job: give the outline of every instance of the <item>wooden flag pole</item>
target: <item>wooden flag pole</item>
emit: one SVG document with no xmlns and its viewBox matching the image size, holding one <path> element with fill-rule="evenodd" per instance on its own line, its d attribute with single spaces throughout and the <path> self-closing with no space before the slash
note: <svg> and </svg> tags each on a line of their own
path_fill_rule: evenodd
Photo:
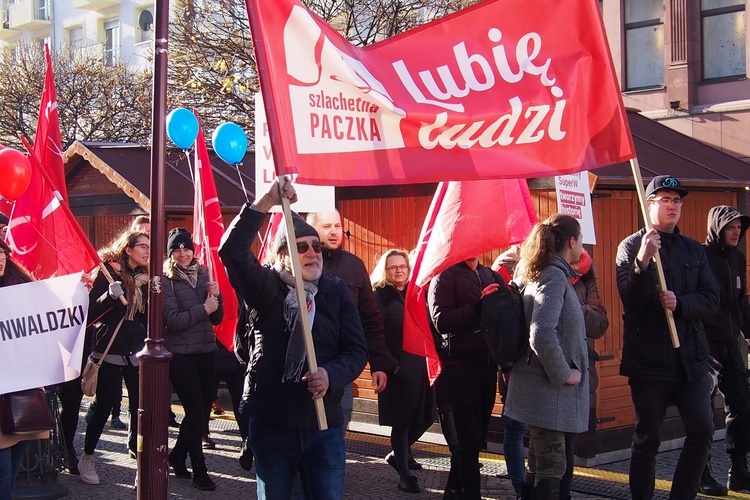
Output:
<svg viewBox="0 0 750 500">
<path fill-rule="evenodd" d="M 307 308 L 302 305 L 307 303 L 302 276 L 301 266 L 296 245 L 294 243 L 296 240 L 293 223 L 292 213 L 289 199 L 280 195 L 287 233 L 287 245 L 292 266 L 298 302 L 300 306 L 299 316 L 303 330 L 309 370 L 312 373 L 316 372 L 318 368 L 314 347 L 309 316 L 307 313 Z M 314 400 L 319 430 L 324 430 L 328 429 L 327 420 L 324 407 L 323 398 L 319 398 Z M 282 175 L 278 177 L 278 185 L 280 193 L 286 181 L 285 177 Z"/>
<path fill-rule="evenodd" d="M 653 226 L 650 220 L 646 204 L 645 191 L 637 157 L 630 160 L 630 163 L 634 178 L 646 230 L 651 230 Z M 669 329 L 672 344 L 675 349 L 680 347 L 680 343 L 677 332 L 672 310 L 665 308 L 665 312 Z M 668 289 L 666 283 L 663 267 L 658 250 L 653 259 L 657 272 L 660 290 L 664 291 Z"/>
</svg>

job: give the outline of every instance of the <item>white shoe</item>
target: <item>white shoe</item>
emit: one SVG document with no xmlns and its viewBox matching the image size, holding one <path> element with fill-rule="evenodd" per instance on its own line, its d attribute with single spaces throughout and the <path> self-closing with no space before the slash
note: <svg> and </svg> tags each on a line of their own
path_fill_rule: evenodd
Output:
<svg viewBox="0 0 750 500">
<path fill-rule="evenodd" d="M 81 456 L 78 465 L 79 469 L 81 481 L 87 484 L 96 485 L 100 484 L 100 480 L 95 468 L 94 459 L 93 455 L 89 455 L 84 452 Z"/>
</svg>

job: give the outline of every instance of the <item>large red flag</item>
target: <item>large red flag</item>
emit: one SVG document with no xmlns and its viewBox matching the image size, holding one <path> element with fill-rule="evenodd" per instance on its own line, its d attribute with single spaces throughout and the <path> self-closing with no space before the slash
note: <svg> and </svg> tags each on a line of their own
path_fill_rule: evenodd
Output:
<svg viewBox="0 0 750 500">
<path fill-rule="evenodd" d="M 440 366 L 427 316 L 426 297 L 430 280 L 449 266 L 477 255 L 523 241 L 530 232 L 537 219 L 526 180 L 500 180 L 440 183 L 425 220 L 419 240 L 405 307 L 403 347 L 406 351 L 427 357 L 429 378 L 433 383 L 440 371 Z"/>
<path fill-rule="evenodd" d="M 32 176 L 28 189 L 16 202 L 10 218 L 7 236 L 7 242 L 14 252 L 14 257 L 24 265 L 37 280 L 83 271 L 89 272 L 99 264 L 100 260 L 95 250 L 73 215 L 65 201 L 61 201 L 56 193 L 58 191 L 34 153 L 29 156 L 32 167 Z"/>
<path fill-rule="evenodd" d="M 196 142 L 195 157 L 195 191 L 193 237 L 195 248 L 195 255 L 199 262 L 209 268 L 212 278 L 218 285 L 223 298 L 224 318 L 220 324 L 213 327 L 217 338 L 231 352 L 234 348 L 234 337 L 238 316 L 238 301 L 236 293 L 230 283 L 225 269 L 219 258 L 218 249 L 224 229 L 222 215 L 212 169 L 202 130 L 200 128 Z"/>
<path fill-rule="evenodd" d="M 34 149 L 34 153 L 49 175 L 52 183 L 57 189 L 64 200 L 68 199 L 62 155 L 62 145 L 56 92 L 52 62 L 49 46 L 45 44 L 46 71 L 44 87 L 40 107 Z"/>
<path fill-rule="evenodd" d="M 487 0 L 439 20 L 364 48 L 354 46 L 297 0 L 246 0 L 263 94 L 278 174 L 298 174 L 296 181 L 309 184 L 373 185 L 503 178 L 545 177 L 590 169 L 628 160 L 636 155 L 596 1 L 590 0 Z"/>
</svg>

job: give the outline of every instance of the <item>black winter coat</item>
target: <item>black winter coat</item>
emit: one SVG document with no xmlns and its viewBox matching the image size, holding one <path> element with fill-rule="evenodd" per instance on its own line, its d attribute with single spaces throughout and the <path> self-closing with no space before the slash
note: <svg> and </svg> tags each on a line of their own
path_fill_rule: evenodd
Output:
<svg viewBox="0 0 750 500">
<path fill-rule="evenodd" d="M 655 264 L 650 263 L 647 269 L 641 272 L 636 259 L 645 228 L 628 237 L 620 243 L 616 259 L 618 288 L 623 304 L 624 336 L 620 374 L 627 377 L 675 382 L 696 380 L 708 372 L 707 356 L 708 346 L 702 319 L 716 311 L 719 301 L 719 290 L 710 268 L 704 249 L 699 242 L 680 234 L 676 227 L 674 233 L 660 233 L 662 246 L 660 252 L 666 280 L 667 288 L 675 293 L 678 303 L 674 316 L 680 343 L 680 349 L 673 349 L 664 310 L 659 301 L 658 280 Z"/>
<path fill-rule="evenodd" d="M 121 318 L 125 316 L 127 310 L 120 300 L 114 300 L 109 295 L 109 282 L 101 271 L 95 279 L 92 289 L 89 294 L 90 299 L 88 313 L 89 324 L 92 328 L 92 351 L 101 354 L 106 348 Z M 124 321 L 108 353 L 112 355 L 130 356 L 142 350 L 147 333 L 147 307 L 144 312 L 135 314 L 133 321 Z M 119 274 L 108 264 L 104 264 L 115 280 L 118 280 Z M 142 285 L 141 290 L 144 302 L 148 297 L 148 285 Z"/>
<path fill-rule="evenodd" d="M 736 344 L 741 330 L 746 337 L 750 337 L 750 309 L 748 305 L 745 255 L 736 247 L 728 247 L 723 244 L 723 230 L 726 225 L 738 218 L 742 224 L 740 242 L 750 224 L 750 218 L 730 206 L 718 206 L 709 210 L 707 239 L 704 245 L 711 268 L 720 288 L 720 300 L 718 312 L 703 319 L 708 341 L 725 344 Z"/>
<path fill-rule="evenodd" d="M 398 372 L 388 378 L 386 389 L 378 395 L 379 425 L 418 426 L 426 420 L 432 421 L 431 408 L 426 408 L 426 397 L 429 390 L 425 358 L 403 351 L 403 329 L 405 292 L 400 292 L 390 284 L 375 290 L 374 294 L 383 320 L 386 343 L 390 352 L 400 363 Z"/>
<path fill-rule="evenodd" d="M 204 307 L 204 303 L 208 296 L 208 284 L 210 277 L 207 267 L 200 266 L 197 275 L 197 282 L 194 289 L 189 283 L 178 277 L 170 277 L 165 274 L 163 288 L 163 319 L 165 326 L 164 339 L 169 351 L 174 354 L 205 354 L 217 351 L 216 341 L 213 326 L 221 323 L 224 314 L 222 294 L 219 295 L 219 307 L 215 312 L 209 315 Z"/>
<path fill-rule="evenodd" d="M 428 294 L 428 306 L 433 325 L 440 334 L 448 337 L 448 348 L 439 354 L 444 361 L 454 360 L 486 365 L 491 362 L 489 350 L 480 329 L 481 315 L 481 291 L 490 284 L 497 283 L 504 287 L 504 281 L 499 274 L 480 264 L 475 272 L 464 262 L 460 262 L 443 271 L 431 281 Z"/>
<path fill-rule="evenodd" d="M 223 237 L 219 255 L 227 270 L 230 282 L 249 308 L 258 311 L 258 316 L 253 327 L 254 344 L 247 370 L 243 408 L 247 415 L 260 422 L 296 429 L 317 429 L 317 420 L 313 401 L 306 382 L 282 383 L 282 376 L 289 335 L 284 317 L 284 301 L 289 291 L 275 270 L 261 265 L 251 252 L 250 247 L 267 214 L 258 211 L 247 204 L 233 221 Z M 344 283 L 337 279 L 330 279 L 323 275 L 318 282 L 318 291 L 315 297 L 316 312 L 312 332 L 318 366 L 325 369 L 329 378 L 329 388 L 323 399 L 329 426 L 343 425 L 343 414 L 340 402 L 346 385 L 354 381 L 362 371 L 367 361 L 367 349 L 358 313 Z M 306 365 L 302 371 L 309 371 Z"/>
<path fill-rule="evenodd" d="M 367 344 L 371 372 L 382 371 L 391 374 L 397 369 L 398 363 L 389 352 L 384 341 L 382 320 L 376 304 L 368 272 L 362 260 L 355 255 L 342 249 L 333 250 L 323 249 L 323 274 L 329 278 L 337 277 L 345 283 L 358 310 Z"/>
</svg>

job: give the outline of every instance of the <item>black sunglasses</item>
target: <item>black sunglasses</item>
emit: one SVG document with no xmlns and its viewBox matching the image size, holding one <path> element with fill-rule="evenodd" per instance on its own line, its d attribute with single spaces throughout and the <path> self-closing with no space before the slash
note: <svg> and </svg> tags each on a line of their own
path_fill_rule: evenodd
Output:
<svg viewBox="0 0 750 500">
<path fill-rule="evenodd" d="M 297 242 L 296 244 L 297 250 L 299 254 L 303 254 L 307 252 L 311 245 L 312 246 L 314 253 L 322 253 L 322 245 L 320 241 L 315 241 L 311 244 L 304 242 Z"/>
</svg>

